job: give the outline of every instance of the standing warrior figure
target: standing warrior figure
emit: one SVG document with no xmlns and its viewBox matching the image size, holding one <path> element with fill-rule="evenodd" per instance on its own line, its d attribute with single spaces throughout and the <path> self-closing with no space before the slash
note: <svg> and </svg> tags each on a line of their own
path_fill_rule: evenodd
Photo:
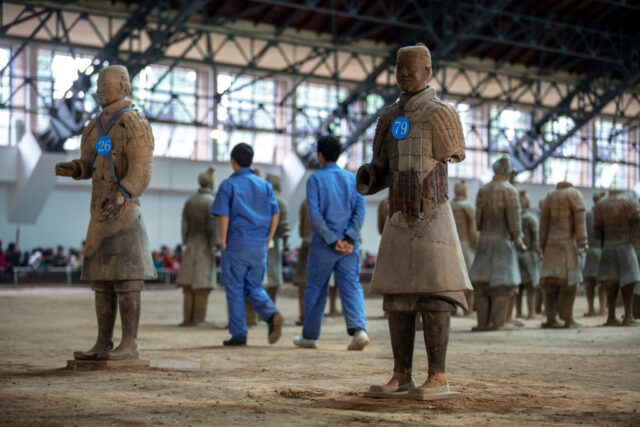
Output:
<svg viewBox="0 0 640 427">
<path fill-rule="evenodd" d="M 387 384 L 371 387 L 370 392 L 384 395 L 407 390 L 416 398 L 439 398 L 452 396 L 445 375 L 445 361 L 449 335 L 450 317 L 458 305 L 464 309 L 468 308 L 464 293 L 471 288 L 451 209 L 447 201 L 448 185 L 447 162 L 458 162 L 464 159 L 464 139 L 460 120 L 454 108 L 436 97 L 436 90 L 428 84 L 432 73 L 430 52 L 423 44 L 399 49 L 397 58 L 396 78 L 402 93 L 399 101 L 384 111 L 378 122 L 374 138 L 374 152 L 372 162 L 361 166 L 357 175 L 357 190 L 367 196 L 389 187 L 389 215 L 384 227 L 370 289 L 373 294 L 383 294 L 383 310 L 387 312 L 394 358 L 394 374 Z M 422 386 L 415 387 L 412 372 L 412 364 L 415 334 L 415 318 L 419 312 L 422 316 L 425 342 L 428 358 L 428 378 Z"/>
<path fill-rule="evenodd" d="M 193 326 L 205 322 L 209 294 L 216 284 L 216 268 L 215 255 L 220 244 L 218 218 L 209 213 L 214 200 L 213 191 L 214 182 L 213 177 L 214 168 L 212 167 L 198 176 L 199 189 L 197 193 L 190 197 L 185 204 L 182 213 L 182 240 L 186 248 L 176 282 L 177 286 L 183 288 L 183 321 L 179 326 Z"/>
<path fill-rule="evenodd" d="M 509 158 L 503 157 L 493 163 L 494 179 L 480 188 L 476 200 L 476 219 L 480 237 L 474 260 L 469 275 L 474 287 L 478 325 L 472 330 L 477 331 L 504 329 L 512 293 L 521 280 L 516 249 L 525 249 L 522 240 L 522 231 L 518 193 L 509 180 L 513 170 Z"/>
<path fill-rule="evenodd" d="M 544 288 L 546 297 L 545 306 L 547 321 L 541 325 L 545 328 L 561 327 L 556 318 L 557 311 L 566 328 L 579 326 L 573 318 L 573 307 L 577 286 L 582 280 L 578 255 L 578 250 L 587 251 L 587 245 L 585 204 L 582 195 L 569 182 L 559 182 L 555 190 L 549 193 L 545 199 L 542 211 L 540 233 L 540 243 L 544 252 L 541 276 L 541 284 Z"/>
<path fill-rule="evenodd" d="M 606 195 L 606 191 L 596 192 L 593 196 L 594 208 L 587 212 L 586 217 L 586 222 L 588 241 L 588 250 L 582 272 L 584 281 L 588 306 L 588 311 L 584 317 L 589 317 L 604 314 L 606 303 L 606 290 L 604 286 L 598 284 L 597 279 L 602 250 L 602 241 L 596 236 L 594 209 L 599 200 Z M 596 287 L 598 287 L 599 309 L 597 314 L 594 309 L 594 300 Z"/>
<path fill-rule="evenodd" d="M 458 235 L 460 241 L 467 270 L 471 268 L 479 236 L 476 227 L 476 215 L 475 208 L 471 203 L 467 201 L 468 193 L 466 182 L 464 180 L 455 184 L 454 189 L 455 198 L 450 203 L 454 218 Z M 473 308 L 473 291 L 467 291 L 465 294 L 467 300 L 468 310 L 464 311 L 465 316 L 471 315 Z"/>
<path fill-rule="evenodd" d="M 282 180 L 280 176 L 269 173 L 266 176 L 266 180 L 272 185 L 280 213 L 278 224 L 272 243 L 273 246 L 268 249 L 267 260 L 267 275 L 265 285 L 265 289 L 272 300 L 275 304 L 278 288 L 283 282 L 283 264 L 282 257 L 283 251 L 288 251 L 288 240 L 290 236 L 290 226 L 288 220 L 288 203 L 281 194 Z"/>
<path fill-rule="evenodd" d="M 538 220 L 534 214 L 529 210 L 530 205 L 526 190 L 521 190 L 519 194 L 522 211 L 522 225 L 524 238 L 523 242 L 526 249 L 518 251 L 518 255 L 521 279 L 516 300 L 516 317 L 522 317 L 522 304 L 525 294 L 528 314 L 527 318 L 532 320 L 535 316 L 535 306 L 536 290 L 539 286 L 540 274 L 540 258 L 541 252 L 539 240 L 539 227 Z"/>
<path fill-rule="evenodd" d="M 599 201 L 594 209 L 596 237 L 603 242 L 602 252 L 597 279 L 607 290 L 608 317 L 605 326 L 630 326 L 634 324 L 632 311 L 633 307 L 634 288 L 640 281 L 640 269 L 632 238 L 640 226 L 640 205 L 637 200 L 626 195 L 621 190 L 610 190 L 608 196 Z M 621 324 L 615 316 L 616 302 L 619 289 L 622 295 L 624 306 L 624 318 Z"/>
<path fill-rule="evenodd" d="M 124 66 L 110 66 L 100 71 L 98 78 L 97 98 L 102 110 L 83 131 L 81 142 L 81 157 L 70 162 L 58 163 L 55 168 L 56 175 L 71 177 L 78 180 L 92 178 L 91 217 L 87 233 L 81 280 L 92 281 L 95 294 L 95 304 L 98 323 L 98 337 L 95 346 L 86 352 L 79 351 L 74 353 L 74 359 L 122 360 L 138 358 L 137 335 L 140 313 L 140 292 L 143 288 L 144 281 L 157 278 L 151 257 L 147 235 L 139 207 L 140 203 L 138 197 L 148 186 L 151 178 L 152 160 L 154 141 L 149 123 L 141 114 L 132 108 L 132 103 L 126 99 L 131 90 L 128 71 Z M 122 342 L 113 352 L 113 331 L 119 305 L 122 327 Z"/>
<path fill-rule="evenodd" d="M 295 271 L 293 277 L 293 283 L 298 289 L 299 313 L 299 318 L 295 325 L 300 326 L 304 324 L 304 309 L 305 311 L 304 297 L 307 280 L 307 271 L 309 250 L 311 242 L 312 230 L 307 205 L 306 199 L 300 204 L 299 215 L 299 235 L 302 240 Z"/>
</svg>

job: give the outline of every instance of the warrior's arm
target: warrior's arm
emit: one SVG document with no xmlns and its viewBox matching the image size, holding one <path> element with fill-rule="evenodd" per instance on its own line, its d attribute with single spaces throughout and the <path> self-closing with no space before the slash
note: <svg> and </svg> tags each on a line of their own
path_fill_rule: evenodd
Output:
<svg viewBox="0 0 640 427">
<path fill-rule="evenodd" d="M 479 238 L 476 226 L 476 216 L 473 208 L 470 204 L 469 207 L 464 210 L 465 214 L 467 217 L 468 235 L 470 240 L 473 245 L 477 244 Z"/>
<path fill-rule="evenodd" d="M 90 133 L 95 127 L 95 118 L 83 129 L 81 140 L 81 151 L 80 159 L 75 159 L 70 162 L 76 166 L 75 173 L 72 177 L 77 180 L 82 180 L 91 178 L 92 174 L 93 165 L 91 164 L 94 159 L 93 152 L 94 149 L 88 139 Z"/>
<path fill-rule="evenodd" d="M 583 248 L 587 246 L 586 215 L 586 210 L 584 200 L 579 192 L 576 189 L 573 193 L 574 196 L 572 206 L 573 215 L 575 223 L 574 227 L 575 231 L 576 242 L 579 248 Z"/>
<path fill-rule="evenodd" d="M 189 228 L 187 210 L 187 204 L 184 205 L 182 212 L 181 231 L 182 239 L 182 243 L 185 244 L 187 243 L 188 229 Z"/>
<path fill-rule="evenodd" d="M 358 169 L 356 177 L 356 188 L 358 192 L 364 195 L 369 195 L 374 194 L 381 190 L 388 187 L 389 183 L 389 160 L 384 145 L 384 137 L 389 128 L 391 120 L 391 115 L 383 113 L 380 117 L 376 126 L 373 144 L 373 157 L 370 163 L 364 164 Z"/>
<path fill-rule="evenodd" d="M 550 213 L 549 209 L 548 197 L 543 203 L 541 215 L 540 226 L 540 247 L 544 250 L 548 239 L 549 227 L 549 219 Z"/>
<path fill-rule="evenodd" d="M 152 160 L 154 145 L 154 141 L 149 124 L 139 113 L 135 112 L 125 113 L 124 119 L 124 123 L 129 133 L 125 151 L 128 162 L 128 167 L 126 175 L 121 179 L 121 184 L 129 193 L 133 197 L 140 196 L 150 183 L 152 167 Z"/>
</svg>

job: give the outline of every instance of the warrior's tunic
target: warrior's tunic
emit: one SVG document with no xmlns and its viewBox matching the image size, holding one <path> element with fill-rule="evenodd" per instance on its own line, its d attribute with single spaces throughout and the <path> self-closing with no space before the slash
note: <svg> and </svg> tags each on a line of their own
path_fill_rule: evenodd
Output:
<svg viewBox="0 0 640 427">
<path fill-rule="evenodd" d="M 86 238 L 85 254 L 82 271 L 82 280 L 111 282 L 116 281 L 139 281 L 157 278 L 153 264 L 146 231 L 139 207 L 140 203 L 138 197 L 148 186 L 151 178 L 152 158 L 154 142 L 150 126 L 146 119 L 138 111 L 130 111 L 123 114 L 114 124 L 108 133 L 113 142 L 111 155 L 116 175 L 120 184 L 132 197 L 125 200 L 124 206 L 116 212 L 107 214 L 104 209 L 108 202 L 116 197 L 119 190 L 112 176 L 106 157 L 95 154 L 98 135 L 95 117 L 83 131 L 81 142 L 81 158 L 72 161 L 79 166 L 80 173 L 74 179 L 92 179 L 91 217 Z M 130 101 L 124 99 L 103 107 L 102 122 L 106 124 L 114 114 L 123 108 L 131 105 Z"/>
<path fill-rule="evenodd" d="M 389 216 L 384 227 L 370 289 L 372 293 L 385 295 L 384 310 L 389 311 L 421 311 L 421 307 L 429 306 L 428 297 L 438 297 L 467 308 L 464 291 L 471 288 L 451 209 L 447 201 L 447 162 L 458 162 L 464 160 L 464 140 L 461 123 L 454 107 L 437 99 L 435 88 L 429 87 L 413 96 L 403 94 L 398 102 L 384 111 L 378 122 L 374 138 L 374 153 L 371 163 L 363 165 L 358 172 L 357 187 L 360 193 L 368 195 L 389 187 Z M 392 133 L 392 123 L 400 116 L 405 116 L 409 123 L 408 135 L 397 140 Z"/>
<path fill-rule="evenodd" d="M 588 249 L 582 273 L 585 279 L 597 279 L 599 267 L 602 251 L 602 241 L 596 236 L 595 223 L 594 208 L 586 214 L 586 222 L 588 241 Z"/>
<path fill-rule="evenodd" d="M 526 284 L 530 284 L 534 287 L 538 287 L 540 277 L 539 236 L 539 226 L 536 216 L 527 209 L 522 212 L 522 225 L 524 238 L 523 242 L 526 248 L 524 251 L 519 251 L 518 255 L 521 277 L 521 283 Z"/>
<path fill-rule="evenodd" d="M 473 205 L 465 199 L 461 199 L 455 198 L 450 204 L 454 217 L 457 230 L 463 253 L 467 269 L 471 268 L 475 252 L 475 248 L 478 240 L 478 236 L 476 228 L 475 213 L 475 209 Z"/>
</svg>

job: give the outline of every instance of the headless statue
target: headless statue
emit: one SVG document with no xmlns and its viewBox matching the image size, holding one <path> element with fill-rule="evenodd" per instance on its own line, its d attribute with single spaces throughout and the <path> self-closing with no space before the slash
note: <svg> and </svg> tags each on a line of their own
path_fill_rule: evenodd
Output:
<svg viewBox="0 0 640 427">
<path fill-rule="evenodd" d="M 307 271 L 309 250 L 311 241 L 312 230 L 305 198 L 301 204 L 299 210 L 299 223 L 298 227 L 299 235 L 302 241 L 298 256 L 298 259 L 293 277 L 293 283 L 298 289 L 299 315 L 296 325 L 300 326 L 304 324 L 304 314 L 305 306 L 304 297 L 307 280 Z"/>
<path fill-rule="evenodd" d="M 521 282 L 518 291 L 516 302 L 516 317 L 522 317 L 522 306 L 523 300 L 526 296 L 527 312 L 527 318 L 532 320 L 535 316 L 535 306 L 536 290 L 539 286 L 540 274 L 541 251 L 539 241 L 539 226 L 537 217 L 529 210 L 529 200 L 525 190 L 521 190 L 519 194 L 522 212 L 523 242 L 526 249 L 518 251 L 518 255 L 521 277 Z"/>
<path fill-rule="evenodd" d="M 588 250 L 582 272 L 588 306 L 588 310 L 584 317 L 589 317 L 604 314 L 606 305 L 606 290 L 604 286 L 598 284 L 597 279 L 602 250 L 602 242 L 598 239 L 595 229 L 595 224 L 594 209 L 591 209 L 586 215 L 586 222 L 588 241 Z M 594 208 L 600 199 L 606 195 L 606 192 L 596 192 L 593 196 Z M 598 291 L 599 303 L 599 309 L 597 313 L 594 308 L 594 303 L 596 287 Z"/>
</svg>

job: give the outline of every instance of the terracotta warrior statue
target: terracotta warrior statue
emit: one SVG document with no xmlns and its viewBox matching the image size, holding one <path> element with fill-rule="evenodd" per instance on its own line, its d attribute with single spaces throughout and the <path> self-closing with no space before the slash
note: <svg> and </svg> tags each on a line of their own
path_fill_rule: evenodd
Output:
<svg viewBox="0 0 640 427">
<path fill-rule="evenodd" d="M 185 204 L 182 213 L 182 242 L 187 247 L 182 259 L 182 264 L 176 280 L 177 287 L 183 287 L 183 321 L 179 326 L 194 326 L 205 322 L 209 294 L 216 284 L 216 264 L 215 255 L 220 244 L 218 218 L 210 213 L 214 198 L 213 193 L 214 182 L 213 177 L 214 168 L 212 167 L 198 176 L 199 189 L 197 193 L 190 197 Z"/>
<path fill-rule="evenodd" d="M 470 269 L 472 264 L 476 246 L 479 238 L 476 227 L 476 214 L 475 207 L 471 203 L 467 201 L 468 193 L 466 180 L 455 184 L 454 189 L 455 198 L 450 203 L 454 217 L 457 231 L 460 241 L 467 269 Z M 470 308 L 464 312 L 465 316 L 471 315 L 473 308 L 473 291 L 466 291 L 467 306 Z"/>
<path fill-rule="evenodd" d="M 588 306 L 588 312 L 583 316 L 588 317 L 604 314 L 606 305 L 606 290 L 604 286 L 598 285 L 597 279 L 602 250 L 602 243 L 598 238 L 596 234 L 595 225 L 594 209 L 599 200 L 606 195 L 606 192 L 600 191 L 593 194 L 594 208 L 587 212 L 586 217 L 586 222 L 588 241 L 588 250 L 582 272 L 585 288 Z M 594 307 L 594 303 L 596 287 L 598 287 L 599 309 L 596 314 Z"/>
<path fill-rule="evenodd" d="M 383 310 L 387 312 L 394 360 L 394 373 L 387 384 L 371 387 L 370 392 L 385 395 L 405 391 L 419 399 L 452 397 L 445 375 L 445 363 L 449 334 L 450 317 L 458 305 L 464 309 L 468 308 L 464 292 L 471 289 L 451 209 L 447 202 L 448 188 L 447 162 L 458 162 L 464 159 L 464 139 L 460 119 L 454 108 L 436 97 L 436 89 L 427 85 L 432 73 L 430 52 L 423 44 L 399 49 L 397 57 L 396 78 L 402 93 L 399 100 L 383 112 L 376 127 L 372 162 L 361 166 L 357 174 L 357 188 L 360 193 L 370 195 L 389 187 L 389 203 L 388 218 L 384 227 L 370 289 L 371 293 L 383 295 Z M 412 371 L 416 316 L 419 312 L 422 316 L 425 343 L 428 357 L 428 378 L 422 386 L 415 387 Z"/>
<path fill-rule="evenodd" d="M 290 228 L 288 220 L 288 203 L 281 194 L 282 178 L 278 175 L 268 173 L 265 178 L 273 187 L 280 213 L 279 222 L 273 240 L 273 246 L 268 248 L 267 259 L 267 271 L 266 280 L 264 286 L 270 298 L 275 304 L 277 292 L 283 281 L 283 263 L 282 261 L 283 251 L 288 251 L 288 240 L 290 236 Z"/>
<path fill-rule="evenodd" d="M 540 243 L 543 250 L 543 262 L 541 276 L 541 284 L 545 292 L 545 309 L 547 321 L 541 325 L 546 328 L 562 327 L 556 319 L 556 313 L 558 313 L 566 328 L 580 326 L 573 318 L 573 306 L 575 299 L 577 285 L 582 281 L 578 250 L 587 251 L 586 216 L 584 200 L 580 192 L 567 182 L 559 182 L 556 189 L 547 195 L 543 206 L 540 229 Z"/>
<path fill-rule="evenodd" d="M 539 240 L 539 226 L 537 217 L 529 209 L 529 201 L 526 190 L 521 190 L 519 194 L 522 213 L 521 213 L 523 233 L 524 237 L 523 242 L 526 249 L 518 251 L 518 255 L 521 279 L 516 300 L 516 317 L 522 317 L 522 303 L 526 294 L 526 299 L 528 319 L 533 319 L 535 316 L 535 290 L 539 287 L 540 271 L 540 261 L 541 252 Z"/>
<path fill-rule="evenodd" d="M 634 288 L 640 284 L 640 268 L 633 244 L 633 238 L 640 225 L 640 203 L 634 198 L 628 196 L 619 190 L 610 190 L 608 195 L 599 201 L 594 209 L 596 237 L 602 242 L 602 254 L 597 279 L 607 290 L 608 316 L 605 326 L 616 326 L 621 325 L 615 314 L 617 296 L 619 291 L 622 295 L 624 306 L 624 318 L 621 324 L 626 327 L 634 324 L 633 315 L 633 308 Z"/>
<path fill-rule="evenodd" d="M 480 188 L 476 201 L 476 217 L 477 227 L 480 232 L 480 237 L 474 260 L 469 273 L 474 288 L 477 317 L 477 326 L 472 330 L 477 331 L 495 330 L 504 328 L 511 299 L 516 287 L 521 281 L 516 249 L 523 249 L 520 207 L 518 193 L 514 186 L 509 182 L 513 169 L 508 158 L 502 157 L 493 164 L 494 179 Z"/>
<path fill-rule="evenodd" d="M 306 198 L 301 204 L 299 210 L 299 226 L 298 224 L 299 235 L 302 241 L 298 256 L 298 259 L 293 277 L 293 283 L 298 289 L 299 313 L 299 318 L 296 324 L 300 326 L 304 324 L 304 297 L 307 280 L 307 270 L 309 250 L 311 240 L 312 230 L 307 207 Z"/>
<path fill-rule="evenodd" d="M 87 234 L 81 279 L 93 282 L 98 328 L 97 342 L 90 350 L 74 352 L 74 359 L 122 360 L 138 358 L 137 336 L 140 313 L 140 293 L 146 280 L 157 278 L 151 257 L 146 230 L 141 216 L 139 197 L 150 183 L 154 140 L 149 124 L 142 114 L 132 108 L 132 102 L 125 98 L 130 94 L 131 86 L 127 69 L 122 66 L 110 66 L 100 71 L 98 78 L 97 98 L 102 110 L 83 131 L 81 142 L 81 157 L 70 162 L 58 163 L 55 168 L 56 175 L 71 177 L 75 179 L 92 179 L 91 216 Z M 119 346 L 113 351 L 113 330 L 119 305 L 122 327 L 122 340 Z"/>
<path fill-rule="evenodd" d="M 636 285 L 634 290 L 633 307 L 633 315 L 634 319 L 640 319 L 640 285 Z M 633 242 L 639 265 L 640 263 L 640 227 L 635 227 L 635 230 L 633 230 Z"/>
</svg>

